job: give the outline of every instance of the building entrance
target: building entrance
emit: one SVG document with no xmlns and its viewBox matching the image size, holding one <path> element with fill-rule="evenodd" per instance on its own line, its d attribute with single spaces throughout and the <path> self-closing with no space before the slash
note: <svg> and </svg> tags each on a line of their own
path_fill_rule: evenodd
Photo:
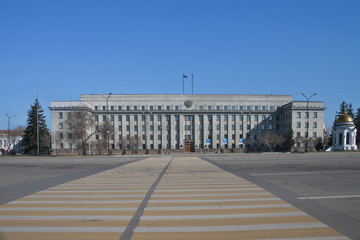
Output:
<svg viewBox="0 0 360 240">
<path fill-rule="evenodd" d="M 195 148 L 194 147 L 194 141 L 192 140 L 184 140 L 184 144 L 185 148 L 184 147 L 185 152 L 194 152 Z"/>
</svg>

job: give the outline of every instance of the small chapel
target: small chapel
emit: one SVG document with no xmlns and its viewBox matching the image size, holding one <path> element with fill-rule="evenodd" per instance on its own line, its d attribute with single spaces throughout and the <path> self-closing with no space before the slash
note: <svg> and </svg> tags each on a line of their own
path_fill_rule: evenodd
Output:
<svg viewBox="0 0 360 240">
<path fill-rule="evenodd" d="M 337 117 L 335 121 L 333 133 L 333 146 L 328 150 L 334 151 L 338 151 L 357 150 L 356 140 L 357 130 L 353 121 L 352 117 L 350 117 L 346 112 L 346 108 L 343 113 Z"/>
</svg>

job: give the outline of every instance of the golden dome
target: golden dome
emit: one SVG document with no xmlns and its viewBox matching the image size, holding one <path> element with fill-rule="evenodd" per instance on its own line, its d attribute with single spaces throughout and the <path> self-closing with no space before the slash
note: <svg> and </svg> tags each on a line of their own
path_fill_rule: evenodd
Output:
<svg viewBox="0 0 360 240">
<path fill-rule="evenodd" d="M 344 113 L 338 117 L 336 121 L 336 123 L 340 123 L 353 122 L 353 120 L 348 114 Z"/>
</svg>

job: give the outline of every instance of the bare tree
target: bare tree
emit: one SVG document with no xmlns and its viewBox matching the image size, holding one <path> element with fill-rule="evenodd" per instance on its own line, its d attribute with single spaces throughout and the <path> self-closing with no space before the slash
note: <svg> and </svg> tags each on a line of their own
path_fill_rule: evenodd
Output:
<svg viewBox="0 0 360 240">
<path fill-rule="evenodd" d="M 295 139 L 295 143 L 296 149 L 298 151 L 300 151 L 300 148 L 301 150 L 304 145 L 305 147 L 306 138 L 303 136 L 299 136 L 301 137 L 295 137 L 294 141 Z"/>
<path fill-rule="evenodd" d="M 68 139 L 73 141 L 77 143 L 77 147 L 81 150 L 83 155 L 86 155 L 86 152 L 88 144 L 89 139 L 95 134 L 99 132 L 94 129 L 94 120 L 90 113 L 85 109 L 84 108 L 80 108 L 74 107 L 69 117 L 66 121 L 66 122 L 69 126 L 69 131 L 67 137 Z"/>
<path fill-rule="evenodd" d="M 280 144 L 284 141 L 283 137 L 281 135 L 269 132 L 267 132 L 260 138 L 260 142 L 266 146 L 271 152 L 273 152 L 276 146 Z"/>
<path fill-rule="evenodd" d="M 108 149 L 108 153 L 110 153 L 110 139 L 113 139 L 114 131 L 114 129 L 109 120 L 108 120 L 104 122 L 103 123 L 100 127 L 100 129 L 99 131 L 102 138 L 98 141 L 102 143 L 100 143 L 100 146 L 105 146 L 105 149 Z"/>
<path fill-rule="evenodd" d="M 126 136 L 128 137 L 123 137 L 119 140 L 118 145 L 119 145 L 122 150 L 123 148 L 123 154 L 126 153 L 126 149 L 131 150 L 131 153 L 135 153 L 137 150 L 140 145 L 141 147 L 142 142 L 141 137 L 135 136 Z"/>
</svg>

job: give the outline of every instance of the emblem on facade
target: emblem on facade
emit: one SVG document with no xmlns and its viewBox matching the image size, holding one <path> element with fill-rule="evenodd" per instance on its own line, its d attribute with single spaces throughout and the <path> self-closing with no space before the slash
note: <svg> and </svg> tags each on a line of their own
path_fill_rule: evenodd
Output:
<svg viewBox="0 0 360 240">
<path fill-rule="evenodd" d="M 189 100 L 186 100 L 184 103 L 184 105 L 188 108 L 190 108 L 193 104 L 193 102 Z"/>
</svg>

